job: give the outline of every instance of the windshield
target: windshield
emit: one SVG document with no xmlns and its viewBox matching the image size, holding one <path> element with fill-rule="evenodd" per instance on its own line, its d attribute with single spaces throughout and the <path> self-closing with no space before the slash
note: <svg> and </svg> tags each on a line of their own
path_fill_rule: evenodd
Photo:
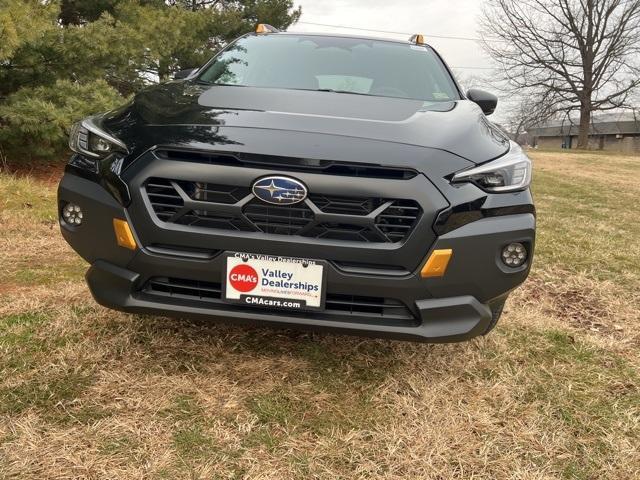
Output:
<svg viewBox="0 0 640 480">
<path fill-rule="evenodd" d="M 305 35 L 262 35 L 244 37 L 222 52 L 199 76 L 200 81 L 212 84 L 274 88 L 331 91 L 355 94 L 413 99 L 425 101 L 444 102 L 459 99 L 454 83 L 439 58 L 429 47 L 391 42 L 361 39 Z"/>
</svg>

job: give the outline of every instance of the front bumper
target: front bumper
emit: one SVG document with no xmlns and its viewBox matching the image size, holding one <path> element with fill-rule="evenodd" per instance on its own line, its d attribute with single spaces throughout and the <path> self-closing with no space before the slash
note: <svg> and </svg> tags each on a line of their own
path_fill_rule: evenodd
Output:
<svg viewBox="0 0 640 480">
<path fill-rule="evenodd" d="M 417 255 L 422 259 L 417 267 L 404 271 L 389 271 L 373 268 L 349 268 L 328 258 L 327 247 L 306 245 L 305 258 L 328 259 L 327 292 L 337 298 L 351 298 L 356 305 L 365 304 L 373 299 L 385 300 L 377 309 L 330 308 L 323 312 L 306 312 L 270 311 L 227 304 L 222 301 L 211 286 L 221 282 L 225 267 L 223 254 L 184 255 L 178 250 L 152 248 L 139 239 L 145 235 L 134 232 L 141 248 L 132 251 L 116 246 L 112 223 L 113 218 L 128 218 L 135 232 L 138 223 L 130 221 L 128 209 L 123 208 L 109 193 L 95 182 L 67 173 L 62 180 L 59 190 L 60 207 L 67 201 L 81 205 L 84 212 L 83 226 L 70 227 L 61 221 L 62 235 L 76 251 L 92 265 L 86 276 L 89 287 L 98 304 L 126 312 L 158 314 L 181 317 L 216 319 L 237 323 L 264 323 L 277 326 L 334 330 L 338 332 L 432 342 L 462 341 L 485 333 L 491 321 L 491 305 L 499 302 L 527 278 L 530 262 L 517 269 L 505 268 L 500 261 L 500 250 L 504 245 L 516 241 L 527 244 L 532 256 L 535 236 L 535 217 L 531 214 L 519 214 L 485 218 L 468 224 L 440 236 Z M 452 248 L 454 253 L 444 278 L 420 279 L 419 271 L 433 249 Z M 177 289 L 171 295 L 161 294 L 148 287 L 157 278 L 201 283 L 196 290 Z M 232 238 L 227 238 L 225 250 L 283 254 L 269 251 L 269 246 L 278 242 L 242 239 L 242 250 Z M 406 306 L 407 315 L 387 315 L 387 298 Z"/>
<path fill-rule="evenodd" d="M 382 323 L 378 318 L 352 318 L 336 315 L 266 311 L 249 307 L 239 307 L 221 302 L 205 302 L 196 300 L 176 299 L 166 302 L 138 290 L 143 276 L 99 260 L 91 266 L 86 276 L 89 287 L 96 301 L 106 307 L 131 313 L 146 314 L 159 314 L 182 318 L 217 320 L 239 324 L 252 324 L 261 323 L 273 326 L 314 329 L 325 329 L 353 334 L 421 341 L 443 342 L 460 341 L 480 335 L 486 331 L 491 319 L 491 311 L 472 296 L 465 296 L 420 300 L 416 302 L 421 321 L 414 325 Z"/>
</svg>

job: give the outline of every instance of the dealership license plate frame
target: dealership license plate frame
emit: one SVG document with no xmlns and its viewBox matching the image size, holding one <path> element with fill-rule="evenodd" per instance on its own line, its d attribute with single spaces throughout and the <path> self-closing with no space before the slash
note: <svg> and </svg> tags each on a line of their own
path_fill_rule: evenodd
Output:
<svg viewBox="0 0 640 480">
<path fill-rule="evenodd" d="M 239 252 L 225 252 L 223 255 L 224 261 L 222 275 L 222 301 L 229 304 L 239 305 L 259 309 L 275 309 L 280 311 L 297 312 L 303 312 L 307 311 L 316 312 L 325 311 L 328 262 L 324 260 L 310 259 L 294 257 L 272 255 L 254 254 Z M 268 306 L 256 304 L 249 304 L 244 301 L 246 296 L 257 297 L 267 300 L 278 300 L 295 301 L 300 299 L 285 297 L 275 297 L 264 295 L 242 295 L 237 299 L 227 297 L 227 286 L 229 271 L 229 263 L 228 259 L 233 257 L 236 258 L 242 258 L 246 257 L 250 260 L 267 261 L 276 264 L 291 261 L 297 263 L 308 263 L 320 266 L 322 270 L 320 284 L 321 289 L 319 306 L 310 306 L 306 304 L 300 308 L 296 308 L 284 306 Z"/>
</svg>

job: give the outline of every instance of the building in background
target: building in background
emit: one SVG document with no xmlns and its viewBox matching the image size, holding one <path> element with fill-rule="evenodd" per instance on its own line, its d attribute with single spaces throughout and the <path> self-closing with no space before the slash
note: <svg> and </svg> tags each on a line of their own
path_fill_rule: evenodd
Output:
<svg viewBox="0 0 640 480">
<path fill-rule="evenodd" d="M 600 114 L 593 118 L 589 136 L 589 148 L 595 150 L 602 150 L 626 153 L 640 153 L 640 114 L 627 112 L 623 113 Z M 541 126 L 529 128 L 528 133 L 534 147 L 554 149 L 561 148 L 576 148 L 578 141 L 578 124 L 576 119 L 568 119 L 551 121 Z"/>
</svg>

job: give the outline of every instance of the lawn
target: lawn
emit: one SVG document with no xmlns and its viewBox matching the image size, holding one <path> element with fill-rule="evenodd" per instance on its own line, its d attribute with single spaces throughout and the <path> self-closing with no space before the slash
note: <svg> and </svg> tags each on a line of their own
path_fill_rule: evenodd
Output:
<svg viewBox="0 0 640 480">
<path fill-rule="evenodd" d="M 244 479 L 506 479 L 640 479 L 640 212 L 640 158 L 580 153 L 534 152 L 534 191 L 538 208 L 539 234 L 534 268 L 528 282 L 511 296 L 501 323 L 491 335 L 464 344 L 430 345 L 265 329 L 249 329 L 114 313 L 95 304 L 83 282 L 84 264 L 61 239 L 55 219 L 55 183 L 41 179 L 0 173 L 0 478 L 26 479 Z"/>
</svg>

